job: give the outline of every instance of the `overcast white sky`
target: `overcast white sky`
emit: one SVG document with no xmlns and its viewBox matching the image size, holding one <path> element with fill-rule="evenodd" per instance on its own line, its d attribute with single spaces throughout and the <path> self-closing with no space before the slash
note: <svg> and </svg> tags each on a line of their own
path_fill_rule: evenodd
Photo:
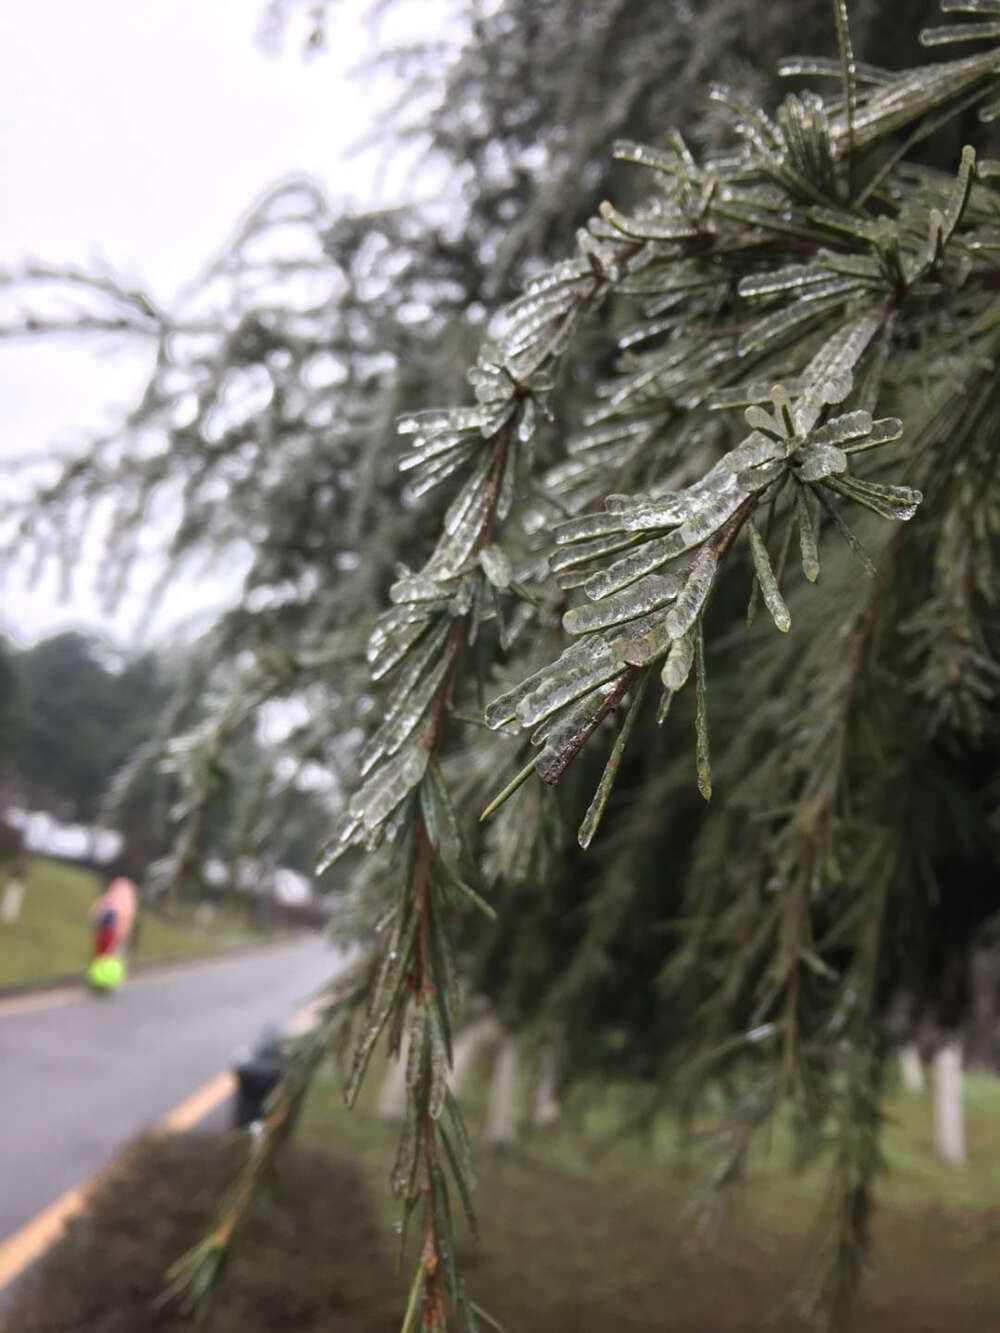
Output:
<svg viewBox="0 0 1000 1333">
<path fill-rule="evenodd" d="M 336 195 L 366 201 L 376 197 L 377 163 L 370 157 L 344 162 L 344 148 L 364 130 L 376 96 L 344 74 L 371 49 L 360 0 L 341 0 L 333 6 L 330 51 L 306 62 L 294 33 L 279 56 L 265 56 L 255 41 L 264 0 L 54 0 L 33 4 L 7 1 L 0 9 L 0 268 L 28 256 L 54 262 L 83 261 L 98 253 L 166 299 L 218 248 L 244 207 L 274 178 L 301 170 L 324 179 Z M 38 450 L 100 424 L 112 403 L 127 399 L 138 363 L 67 345 L 60 347 L 0 343 L 0 455 Z M 75 581 L 71 603 L 60 603 L 52 579 L 31 590 L 16 580 L 4 587 L 0 621 L 23 641 L 68 624 L 101 624 L 128 638 L 136 613 L 135 601 L 113 623 L 102 619 L 85 569 Z M 219 584 L 208 582 L 175 592 L 165 614 L 167 619 L 219 601 Z M 409 23 L 440 20 L 443 5 L 426 2 L 411 7 Z"/>
</svg>

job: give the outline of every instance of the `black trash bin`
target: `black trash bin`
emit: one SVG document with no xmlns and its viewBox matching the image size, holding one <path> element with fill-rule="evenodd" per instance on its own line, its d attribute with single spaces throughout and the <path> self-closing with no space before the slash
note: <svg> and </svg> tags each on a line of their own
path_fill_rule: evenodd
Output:
<svg viewBox="0 0 1000 1333">
<path fill-rule="evenodd" d="M 236 1065 L 237 1092 L 234 1110 L 234 1122 L 237 1127 L 246 1127 L 262 1117 L 267 1099 L 282 1078 L 285 1068 L 285 1061 L 280 1034 L 269 1028 L 262 1035 L 251 1055 Z"/>
</svg>

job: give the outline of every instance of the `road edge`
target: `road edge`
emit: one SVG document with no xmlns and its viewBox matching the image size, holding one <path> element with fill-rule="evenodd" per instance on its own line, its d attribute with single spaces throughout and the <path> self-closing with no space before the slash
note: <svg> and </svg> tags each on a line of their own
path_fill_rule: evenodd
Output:
<svg viewBox="0 0 1000 1333">
<path fill-rule="evenodd" d="M 258 944 L 236 946 L 232 948 L 181 957 L 146 960 L 128 965 L 128 975 L 133 976 L 171 972 L 189 967 L 251 956 L 295 943 L 313 933 L 326 934 L 322 931 L 303 931 L 290 933 Z M 56 975 L 34 981 L 18 982 L 0 986 L 0 1004 L 7 1000 L 28 996 L 60 992 L 70 989 L 85 989 L 82 969 L 76 972 Z"/>
</svg>

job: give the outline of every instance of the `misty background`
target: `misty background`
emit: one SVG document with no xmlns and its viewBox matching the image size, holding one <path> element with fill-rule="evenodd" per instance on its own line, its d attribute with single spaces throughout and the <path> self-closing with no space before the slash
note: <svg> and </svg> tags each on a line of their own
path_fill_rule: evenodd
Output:
<svg viewBox="0 0 1000 1333">
<path fill-rule="evenodd" d="M 312 175 L 348 206 L 362 206 L 406 192 L 427 193 L 427 168 L 417 180 L 397 156 L 391 167 L 374 151 L 351 151 L 393 91 L 391 75 L 359 74 L 358 67 L 382 39 L 418 35 L 444 23 L 446 6 L 423 3 L 397 5 L 375 26 L 358 0 L 345 0 L 330 10 L 323 58 L 306 57 L 308 12 L 293 11 L 278 43 L 267 38 L 265 7 L 254 0 L 148 0 L 140 6 L 125 0 L 57 0 L 44 6 L 0 6 L 0 163 L 0 271 L 29 259 L 87 266 L 98 260 L 166 306 L 221 246 L 261 191 L 283 176 Z M 0 351 L 0 459 L 47 455 L 92 433 L 136 396 L 148 372 L 152 350 L 111 338 L 95 340 L 5 341 Z M 138 571 L 120 608 L 110 615 L 102 608 L 93 584 L 94 567 L 77 568 L 67 600 L 52 569 L 32 583 L 25 568 L 6 579 L 0 611 L 0 629 L 22 644 L 70 626 L 101 629 L 125 644 L 136 639 L 148 579 Z M 169 589 L 151 627 L 154 637 L 229 600 L 243 571 L 188 573 Z M 9 465 L 0 477 L 3 489 L 20 485 Z M 146 573 L 159 565 L 153 543 Z"/>
</svg>

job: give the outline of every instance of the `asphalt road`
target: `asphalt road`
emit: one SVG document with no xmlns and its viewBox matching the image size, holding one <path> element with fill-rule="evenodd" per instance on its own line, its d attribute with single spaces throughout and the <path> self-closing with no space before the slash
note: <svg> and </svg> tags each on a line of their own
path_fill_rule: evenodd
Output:
<svg viewBox="0 0 1000 1333">
<path fill-rule="evenodd" d="M 132 978 L 118 995 L 104 999 L 81 995 L 31 1007 L 31 1001 L 0 1005 L 0 1243 L 62 1194 L 103 1168 L 120 1145 L 159 1119 L 233 1062 L 239 1048 L 252 1046 L 266 1024 L 283 1027 L 318 987 L 342 965 L 340 956 L 319 936 L 237 958 L 203 963 Z"/>
</svg>

